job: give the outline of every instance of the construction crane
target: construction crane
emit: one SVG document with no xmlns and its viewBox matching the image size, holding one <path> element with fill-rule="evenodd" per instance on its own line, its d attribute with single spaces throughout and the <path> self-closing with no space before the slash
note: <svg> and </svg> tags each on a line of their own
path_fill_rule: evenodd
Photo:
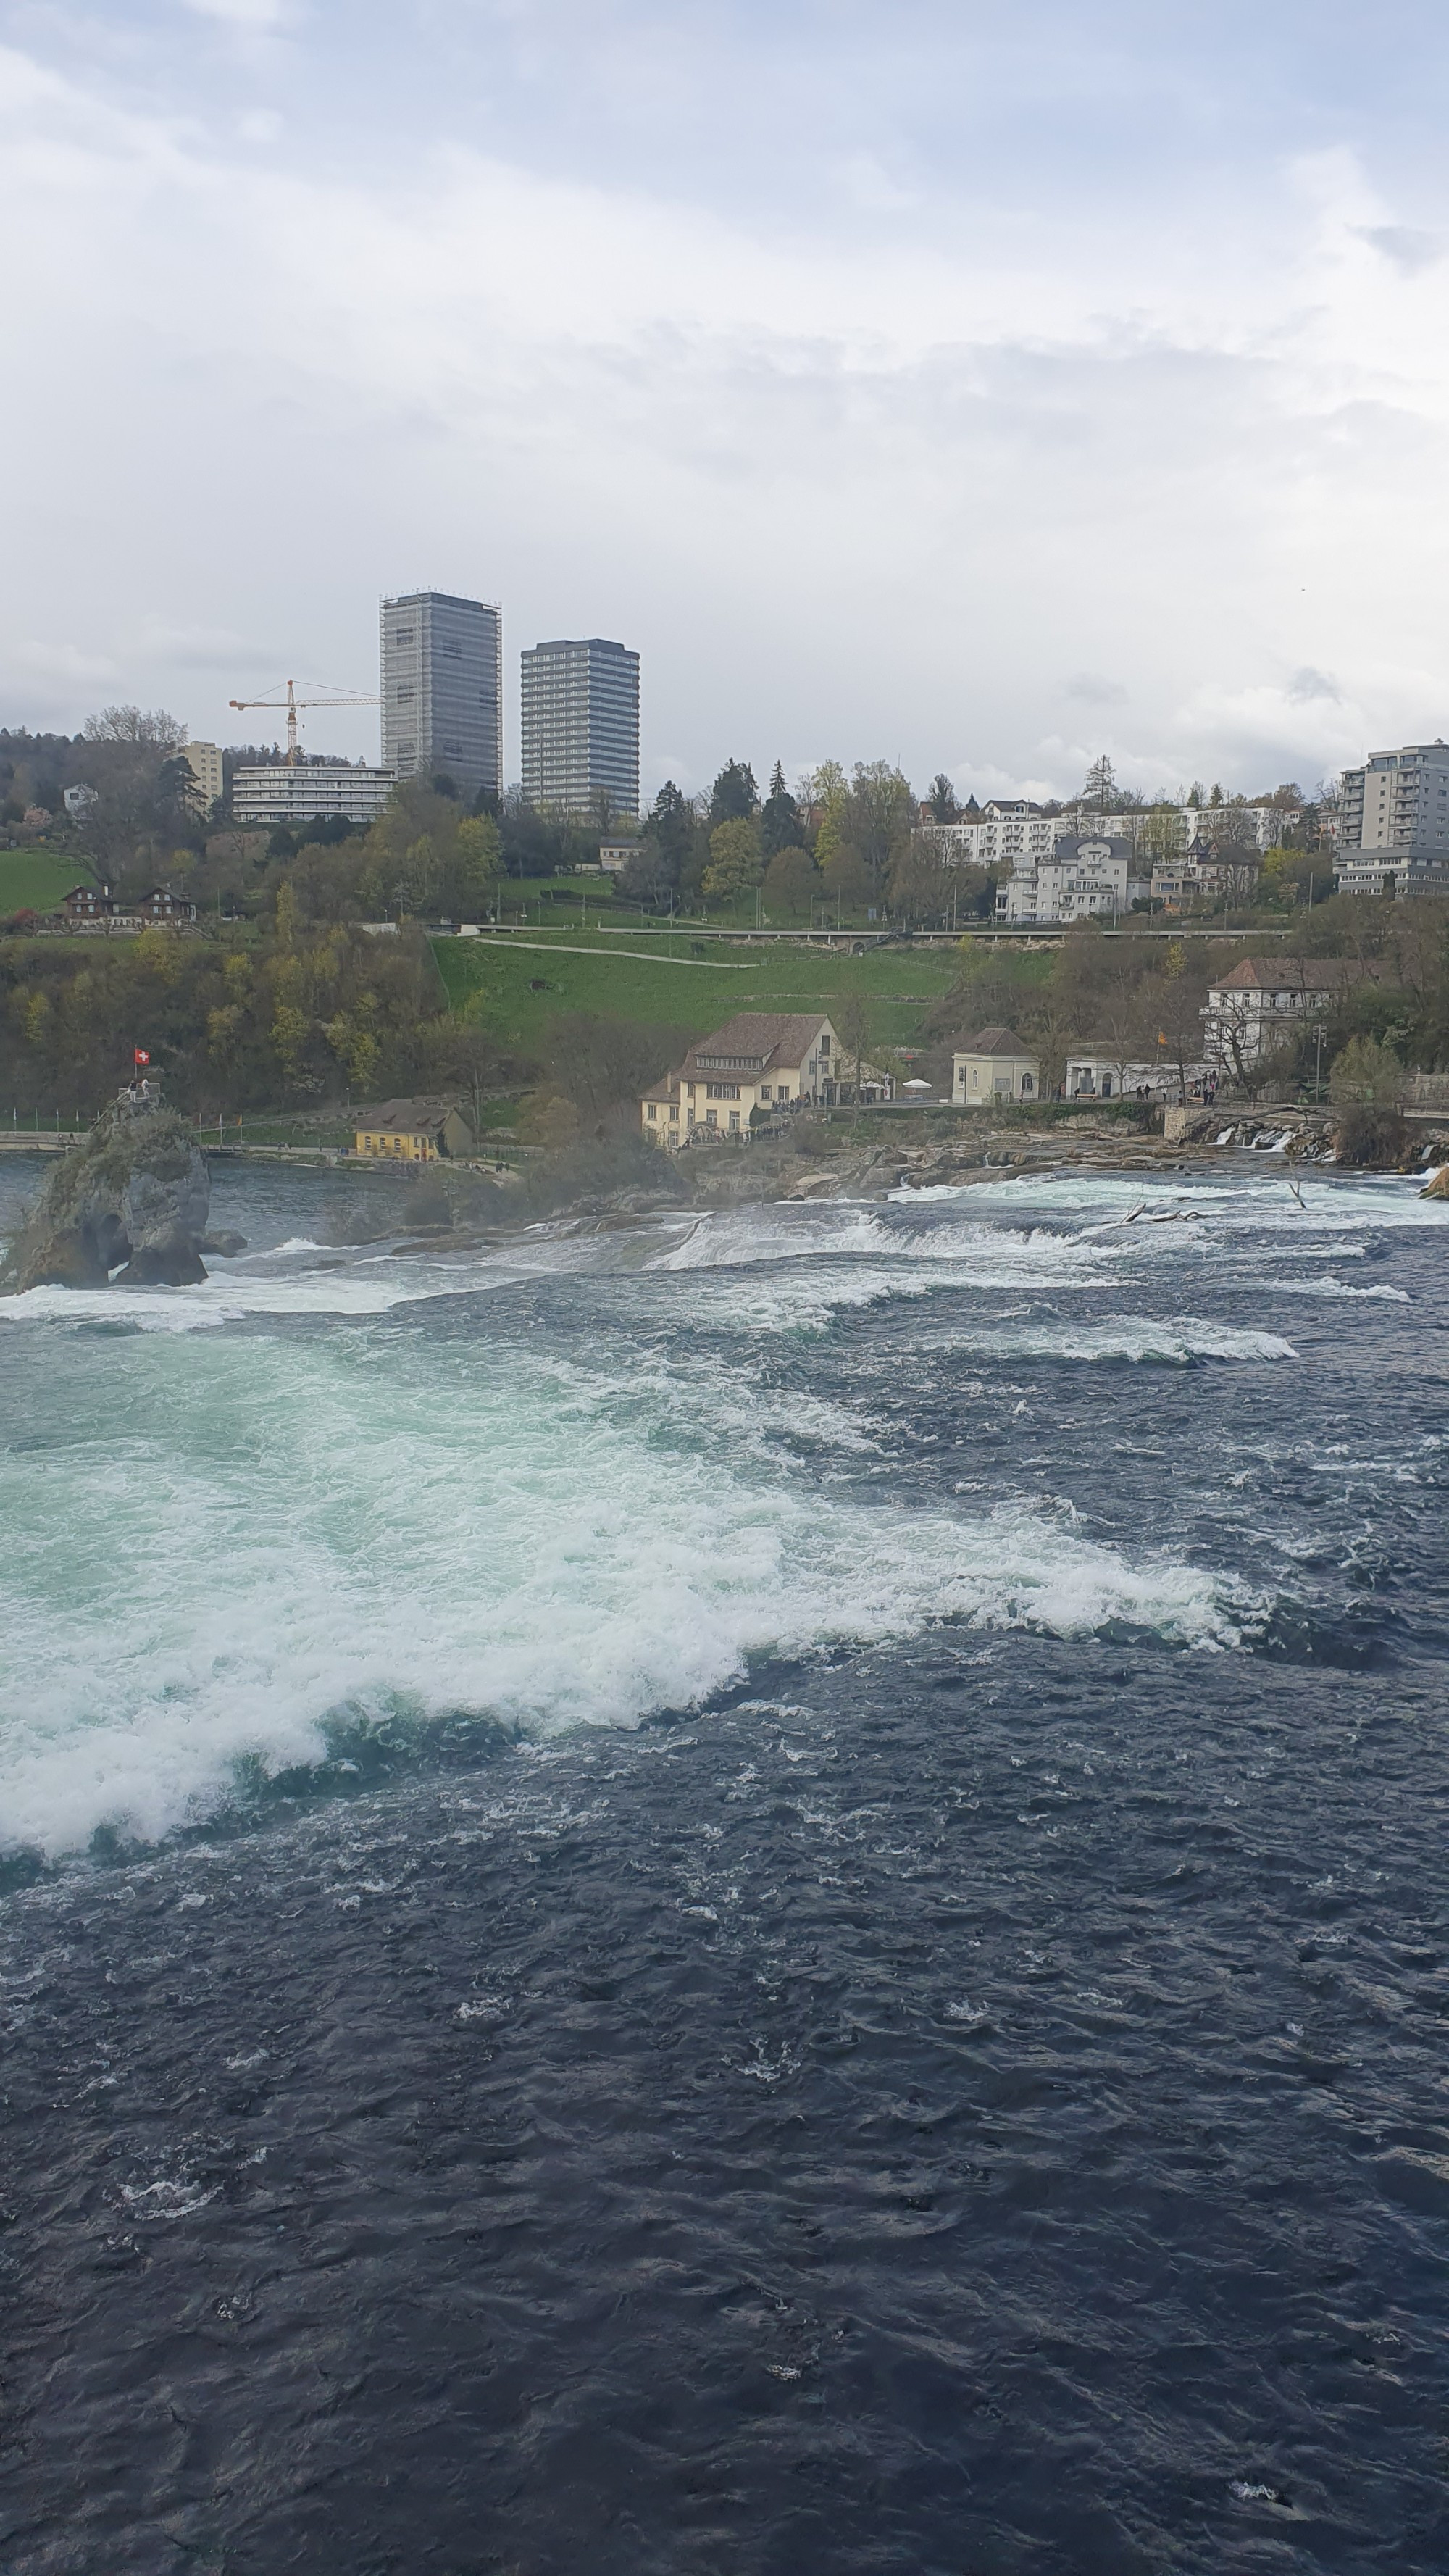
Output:
<svg viewBox="0 0 1449 2576">
<path fill-rule="evenodd" d="M 315 707 L 377 706 L 381 702 L 377 694 L 353 694 L 331 693 L 310 698 L 296 699 L 293 680 L 289 679 L 283 684 L 277 684 L 278 689 L 285 685 L 285 701 L 275 691 L 258 701 L 229 701 L 231 708 L 237 711 L 263 710 L 281 712 L 285 708 L 287 723 L 287 740 L 286 765 L 295 767 L 301 763 L 298 718 L 299 710 Z"/>
</svg>

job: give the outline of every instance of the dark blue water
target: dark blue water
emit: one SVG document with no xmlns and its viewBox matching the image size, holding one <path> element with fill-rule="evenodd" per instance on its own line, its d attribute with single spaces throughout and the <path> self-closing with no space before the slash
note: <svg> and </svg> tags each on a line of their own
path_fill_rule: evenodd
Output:
<svg viewBox="0 0 1449 2576">
<path fill-rule="evenodd" d="M 1050 2576 L 1439 2569 L 1449 2558 L 1446 1797 L 1444 1221 L 1400 1182 L 1288 1185 L 1248 1163 L 1200 1183 L 1053 1183 L 870 1210 L 771 1211 L 630 1235 L 552 1234 L 437 1277 L 406 1255 L 379 1302 L 363 1256 L 293 1251 L 223 1287 L 234 1320 L 178 1331 L 152 1300 L 130 1318 L 31 1307 L 0 1343 L 12 1540 L 11 1891 L 3 1906 L 5 2383 L 0 2561 L 14 2570 L 405 2571 Z M 147 1462 L 157 1590 L 140 1540 L 109 1594 L 76 1527 L 68 1595 L 49 1540 Z M 302 1182 L 248 1188 L 253 1243 L 318 1238 Z M 202 1521 L 231 1548 L 232 1593 L 180 1538 Z"/>
</svg>

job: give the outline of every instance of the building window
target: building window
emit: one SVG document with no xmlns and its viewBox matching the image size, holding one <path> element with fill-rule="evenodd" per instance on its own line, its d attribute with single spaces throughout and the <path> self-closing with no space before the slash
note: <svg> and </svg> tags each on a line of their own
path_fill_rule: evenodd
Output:
<svg viewBox="0 0 1449 2576">
<path fill-rule="evenodd" d="M 718 1100 L 738 1100 L 740 1096 L 740 1088 L 738 1084 L 710 1083 L 706 1087 L 706 1098 Z"/>
<path fill-rule="evenodd" d="M 710 1128 L 717 1128 L 717 1114 L 716 1110 L 711 1109 L 706 1112 L 705 1124 Z"/>
<path fill-rule="evenodd" d="M 772 1097 L 772 1087 L 768 1085 L 761 1085 L 759 1095 L 761 1103 L 770 1101 Z"/>
<path fill-rule="evenodd" d="M 679 1109 L 676 1103 L 670 1106 L 669 1117 L 671 1122 L 677 1123 L 679 1119 Z"/>
<path fill-rule="evenodd" d="M 396 694 L 398 702 L 414 702 L 416 693 L 414 687 L 410 685 L 400 685 L 397 689 Z"/>
<path fill-rule="evenodd" d="M 414 640 L 414 630 L 410 627 L 397 629 L 393 638 L 395 645 L 411 644 Z"/>
<path fill-rule="evenodd" d="M 646 1117 L 649 1122 L 655 1122 L 657 1118 L 656 1104 L 650 1103 L 646 1105 Z"/>
<path fill-rule="evenodd" d="M 730 1111 L 728 1115 L 729 1132 L 739 1133 L 741 1121 L 739 1111 Z"/>
</svg>

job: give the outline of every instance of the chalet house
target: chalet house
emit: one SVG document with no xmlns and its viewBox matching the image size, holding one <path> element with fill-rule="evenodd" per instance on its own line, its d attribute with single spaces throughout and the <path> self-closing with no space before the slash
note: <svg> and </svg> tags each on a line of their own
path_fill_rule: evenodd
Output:
<svg viewBox="0 0 1449 2576">
<path fill-rule="evenodd" d="M 455 1103 L 433 1099 L 389 1101 L 361 1118 L 355 1129 L 354 1150 L 358 1156 L 416 1163 L 470 1156 L 477 1145 L 472 1129 Z"/>
<path fill-rule="evenodd" d="M 1277 958 L 1244 961 L 1210 988 L 1204 1008 L 1204 1050 L 1209 1062 L 1238 1075 L 1288 1043 L 1304 1020 L 1346 999 L 1356 983 L 1380 970 L 1345 959 Z"/>
<path fill-rule="evenodd" d="M 107 890 L 88 883 L 73 888 L 63 897 L 58 914 L 49 917 L 69 931 L 131 934 L 145 927 L 151 918 L 139 909 L 118 904 Z"/>
<path fill-rule="evenodd" d="M 195 923 L 197 916 L 196 904 L 173 893 L 170 889 L 157 887 L 150 890 L 134 908 L 140 920 L 148 926 L 159 923 L 177 926 Z"/>
<path fill-rule="evenodd" d="M 1039 1060 L 1023 1040 L 1007 1027 L 994 1024 L 981 1030 L 953 1055 L 952 1099 L 957 1105 L 984 1106 L 1015 1101 L 1032 1101 L 1040 1097 Z"/>
<path fill-rule="evenodd" d="M 686 1145 L 697 1130 L 747 1137 L 755 1111 L 771 1115 L 805 1103 L 830 1104 L 854 1088 L 856 1071 L 829 1019 L 817 1014 L 742 1013 L 690 1047 L 680 1068 L 641 1096 L 641 1127 L 645 1136 L 666 1147 Z M 862 1098 L 890 1098 L 891 1076 L 865 1063 L 860 1068 Z"/>
<path fill-rule="evenodd" d="M 93 883 L 75 885 L 63 898 L 60 909 L 68 927 L 93 922 L 108 922 L 115 910 L 110 894 Z"/>
</svg>

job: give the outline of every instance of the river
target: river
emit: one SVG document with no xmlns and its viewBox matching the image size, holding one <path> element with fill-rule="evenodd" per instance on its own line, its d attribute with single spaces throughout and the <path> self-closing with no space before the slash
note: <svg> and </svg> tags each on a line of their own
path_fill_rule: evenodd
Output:
<svg viewBox="0 0 1449 2576">
<path fill-rule="evenodd" d="M 411 1244 L 394 1176 L 222 1168 L 212 1214 L 250 1247 L 195 1290 L 32 1294 L 0 1306 L 0 1946 L 7 2343 L 0 2560 L 18 2576 L 181 2568 L 211 2576 L 575 2576 L 1301 2576 L 1446 2564 L 1446 1888 L 1446 1207 L 1396 1177 L 1290 1176 L 1280 1155 L 1226 1154 L 1207 1172 L 1009 1178 L 878 1201 L 545 1224 L 470 1250 Z"/>
</svg>

